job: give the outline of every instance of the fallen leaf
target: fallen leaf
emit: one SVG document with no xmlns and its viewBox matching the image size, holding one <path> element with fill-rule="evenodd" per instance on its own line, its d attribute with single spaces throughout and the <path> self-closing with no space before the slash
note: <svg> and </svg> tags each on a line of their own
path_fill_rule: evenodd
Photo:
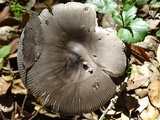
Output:
<svg viewBox="0 0 160 120">
<path fill-rule="evenodd" d="M 160 22 L 160 20 L 158 19 L 150 19 L 146 21 L 148 23 L 151 30 L 154 29 L 158 29 L 158 25 Z"/>
<path fill-rule="evenodd" d="M 27 8 L 30 9 L 35 5 L 36 1 L 37 0 L 29 0 L 27 3 Z"/>
<path fill-rule="evenodd" d="M 156 53 L 158 62 L 160 63 L 160 45 L 159 43 L 158 48 Z"/>
<path fill-rule="evenodd" d="M 121 115 L 121 120 L 130 120 L 130 117 L 127 115 L 125 115 L 127 114 L 122 112 Z"/>
<path fill-rule="evenodd" d="M 11 83 L 10 82 L 6 82 L 1 76 L 0 79 L 0 95 L 6 94 L 7 91 L 11 85 Z"/>
<path fill-rule="evenodd" d="M 140 99 L 148 95 L 148 88 L 137 88 L 139 89 L 135 89 L 135 93 L 138 97 L 139 96 Z"/>
<path fill-rule="evenodd" d="M 146 110 L 143 111 L 140 115 L 141 119 L 144 120 L 154 120 L 158 117 L 159 113 L 159 110 L 155 108 L 150 104 L 149 104 Z"/>
<path fill-rule="evenodd" d="M 143 61 L 150 61 L 150 59 L 148 55 L 146 54 L 144 49 L 138 46 L 132 44 L 128 46 L 127 49 L 130 49 L 132 55 L 133 55 L 137 58 L 141 59 Z"/>
<path fill-rule="evenodd" d="M 138 99 L 138 101 L 139 107 L 135 110 L 138 111 L 140 113 L 147 108 L 147 107 L 149 103 L 149 101 L 148 96 L 145 97 L 141 99 Z"/>
<path fill-rule="evenodd" d="M 6 0 L 0 0 L 0 2 L 1 4 L 6 2 Z"/>
<path fill-rule="evenodd" d="M 11 52 L 10 53 L 12 54 L 17 50 L 18 46 L 19 38 L 14 39 L 9 45 L 11 46 Z"/>
<path fill-rule="evenodd" d="M 6 18 L 8 17 L 10 13 L 9 6 L 8 6 L 4 7 L 5 8 L 1 11 L 3 12 L 0 12 L 0 23 Z"/>
<path fill-rule="evenodd" d="M 23 16 L 22 21 L 19 25 L 20 26 L 17 28 L 21 29 L 19 28 L 24 28 L 26 25 L 29 19 L 29 13 L 26 12 Z"/>
<path fill-rule="evenodd" d="M 27 90 L 24 85 L 21 79 L 15 79 L 17 80 L 13 80 L 12 86 L 11 90 L 12 94 L 27 94 Z"/>
<path fill-rule="evenodd" d="M 132 64 L 132 66 L 133 72 L 132 72 L 130 77 L 127 83 L 127 88 L 126 86 L 127 91 L 135 89 L 140 87 L 141 86 L 148 86 L 149 82 L 149 79 L 151 75 L 150 76 L 150 71 L 149 70 L 146 66 L 142 65 L 142 66 Z"/>
<path fill-rule="evenodd" d="M 48 112 L 41 107 L 43 106 L 40 106 L 36 105 L 34 109 L 40 113 L 47 116 L 54 118 L 56 117 L 60 117 L 60 115 L 58 114 L 53 114 Z"/>
<path fill-rule="evenodd" d="M 13 76 L 11 75 L 2 75 L 2 77 L 5 82 L 9 82 L 13 81 Z"/>
<path fill-rule="evenodd" d="M 160 80 L 156 80 L 152 82 L 149 86 L 149 91 L 148 95 L 150 100 L 152 104 L 153 105 L 157 108 L 160 108 Z"/>
<path fill-rule="evenodd" d="M 0 27 L 0 42 L 9 42 L 10 38 L 12 38 L 12 34 L 11 31 L 15 31 L 16 30 L 12 27 L 8 26 L 3 26 L 5 27 Z"/>
</svg>

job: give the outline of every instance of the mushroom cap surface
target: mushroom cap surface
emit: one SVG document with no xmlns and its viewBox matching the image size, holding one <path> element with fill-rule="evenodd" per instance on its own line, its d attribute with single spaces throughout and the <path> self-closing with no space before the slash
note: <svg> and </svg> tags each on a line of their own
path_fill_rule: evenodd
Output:
<svg viewBox="0 0 160 120">
<path fill-rule="evenodd" d="M 54 112 L 67 115 L 76 115 L 93 111 L 101 107 L 108 101 L 112 98 L 116 91 L 116 86 L 110 77 L 115 77 L 120 76 L 124 72 L 126 65 L 126 57 L 124 51 L 124 45 L 120 39 L 117 36 L 115 32 L 109 31 L 106 30 L 97 26 L 96 17 L 96 13 L 95 9 L 85 4 L 73 2 L 70 2 L 66 4 L 59 4 L 54 6 L 51 14 L 48 9 L 44 9 L 40 15 L 31 17 L 26 26 L 23 32 L 19 43 L 18 54 L 18 66 L 21 77 L 25 85 L 32 94 L 37 97 L 41 98 L 43 104 Z"/>
</svg>

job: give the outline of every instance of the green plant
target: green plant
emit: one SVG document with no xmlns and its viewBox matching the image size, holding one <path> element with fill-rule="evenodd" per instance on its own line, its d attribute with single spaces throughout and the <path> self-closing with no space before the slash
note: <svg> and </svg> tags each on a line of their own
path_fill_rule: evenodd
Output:
<svg viewBox="0 0 160 120">
<path fill-rule="evenodd" d="M 13 11 L 15 17 L 20 18 L 18 19 L 22 19 L 23 16 L 26 12 L 30 14 L 39 14 L 31 10 L 26 7 L 22 6 L 17 2 L 13 2 L 8 0 L 6 0 L 10 5 L 11 11 Z"/>
<path fill-rule="evenodd" d="M 10 54 L 11 47 L 12 46 L 8 45 L 3 47 L 0 49 L 0 68 L 2 68 L 5 62 L 5 58 Z"/>
<path fill-rule="evenodd" d="M 10 6 L 11 10 L 12 11 L 13 11 L 15 17 L 22 19 L 21 18 L 23 17 L 24 11 L 23 7 L 18 3 L 17 2 L 13 2 L 13 4 L 12 2 Z"/>
<path fill-rule="evenodd" d="M 142 19 L 136 17 L 137 9 L 135 6 L 136 4 L 141 5 L 142 5 L 140 1 L 141 0 L 122 0 L 121 2 L 121 6 L 123 7 L 119 7 L 115 0 L 87 0 L 86 2 L 92 3 L 97 6 L 98 10 L 98 12 L 103 13 L 107 13 L 111 14 L 114 20 L 118 25 L 119 26 L 118 35 L 122 40 L 125 43 L 129 44 L 143 41 L 146 35 L 149 28 L 148 24 Z M 146 1 L 147 3 L 147 0 Z"/>
</svg>

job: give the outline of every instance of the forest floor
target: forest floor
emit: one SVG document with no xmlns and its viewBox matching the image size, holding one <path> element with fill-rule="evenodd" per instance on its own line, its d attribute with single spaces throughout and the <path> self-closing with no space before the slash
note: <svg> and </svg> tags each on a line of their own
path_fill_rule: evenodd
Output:
<svg viewBox="0 0 160 120">
<path fill-rule="evenodd" d="M 0 48 L 6 47 L 2 50 L 0 50 L 0 119 L 5 120 L 29 120 L 70 120 L 97 120 L 102 114 L 107 105 L 91 113 L 85 114 L 82 116 L 61 116 L 41 109 L 41 107 L 32 96 L 28 95 L 27 98 L 27 90 L 21 81 L 17 66 L 17 48 L 21 33 L 27 22 L 29 18 L 29 14 L 32 14 L 32 12 L 40 12 L 42 9 L 47 8 L 46 2 L 49 5 L 53 5 L 59 3 L 63 3 L 70 2 L 70 0 L 30 0 L 28 3 L 28 0 L 18 0 L 21 5 L 28 9 L 28 14 L 25 9 L 18 10 L 15 8 L 20 8 L 12 0 L 9 2 L 5 2 L 4 0 L 0 0 Z M 105 116 L 107 120 L 147 120 L 160 120 L 160 59 L 160 36 L 155 34 L 160 28 L 160 9 L 151 7 L 150 4 L 146 4 L 138 9 L 137 16 L 142 19 L 146 21 L 149 25 L 149 30 L 143 42 L 135 43 L 130 45 L 126 45 L 126 54 L 128 58 L 128 68 L 125 77 L 128 77 L 127 84 L 119 96 L 118 100 L 115 105 L 114 109 L 110 109 Z M 98 12 L 98 18 L 99 24 L 103 27 L 110 27 L 110 22 L 114 22 L 108 19 L 108 15 L 100 14 Z M 75 2 L 86 2 L 81 0 Z M 4 54 L 4 58 L 2 54 Z"/>
</svg>

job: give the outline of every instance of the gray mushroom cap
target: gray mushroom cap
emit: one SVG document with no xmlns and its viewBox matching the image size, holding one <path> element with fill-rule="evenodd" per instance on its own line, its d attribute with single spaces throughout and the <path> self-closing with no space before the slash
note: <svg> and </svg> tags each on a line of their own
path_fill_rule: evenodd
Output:
<svg viewBox="0 0 160 120">
<path fill-rule="evenodd" d="M 124 51 L 124 45 L 114 32 L 108 31 L 104 29 L 97 26 L 95 9 L 88 5 L 72 2 L 70 2 L 66 4 L 60 4 L 53 6 L 52 14 L 47 10 L 49 9 L 44 9 L 40 15 L 32 17 L 27 24 L 23 32 L 19 43 L 18 54 L 18 66 L 21 77 L 24 83 L 31 93 L 37 97 L 40 97 L 43 102 L 44 102 L 46 107 L 49 107 L 52 111 L 57 112 L 61 114 L 72 115 L 76 115 L 93 111 L 104 105 L 108 101 L 109 101 L 116 91 L 116 86 L 110 77 L 115 77 L 120 76 L 124 72 L 126 65 L 126 57 Z"/>
</svg>

